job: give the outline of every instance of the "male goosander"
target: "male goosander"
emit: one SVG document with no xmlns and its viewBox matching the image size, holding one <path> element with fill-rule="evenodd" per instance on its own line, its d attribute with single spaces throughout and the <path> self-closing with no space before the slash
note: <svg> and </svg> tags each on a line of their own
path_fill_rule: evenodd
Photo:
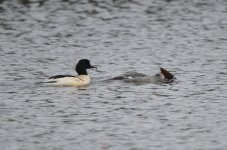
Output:
<svg viewBox="0 0 227 150">
<path fill-rule="evenodd" d="M 90 83 L 90 78 L 88 74 L 87 73 L 86 69 L 97 68 L 93 66 L 92 67 L 89 60 L 85 59 L 81 59 L 77 64 L 75 69 L 78 74 L 78 76 L 66 75 L 58 75 L 50 77 L 45 83 L 49 83 L 47 84 L 52 85 L 71 86 L 75 86 L 79 87 L 80 86 L 84 86 Z"/>
<path fill-rule="evenodd" d="M 135 72 L 127 72 L 127 73 L 120 76 L 118 76 L 111 79 L 113 80 L 123 80 L 125 82 L 143 83 L 168 83 L 173 82 L 173 81 L 175 78 L 170 72 L 162 68 L 160 68 L 160 73 L 156 74 L 152 76 L 148 76 L 144 74 Z"/>
</svg>

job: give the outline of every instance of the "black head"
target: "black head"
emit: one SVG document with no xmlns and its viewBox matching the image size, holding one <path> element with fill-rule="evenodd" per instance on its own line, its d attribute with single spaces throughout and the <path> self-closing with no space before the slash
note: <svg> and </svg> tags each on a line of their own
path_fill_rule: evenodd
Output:
<svg viewBox="0 0 227 150">
<path fill-rule="evenodd" d="M 87 75 L 86 69 L 95 68 L 94 66 L 91 66 L 90 61 L 87 59 L 83 59 L 79 60 L 79 62 L 77 64 L 75 69 L 78 74 L 81 75 Z"/>
</svg>

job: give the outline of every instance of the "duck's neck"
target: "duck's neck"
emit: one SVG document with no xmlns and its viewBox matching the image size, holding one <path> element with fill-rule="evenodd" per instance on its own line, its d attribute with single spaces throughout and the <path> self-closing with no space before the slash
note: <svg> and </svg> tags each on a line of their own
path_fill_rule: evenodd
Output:
<svg viewBox="0 0 227 150">
<path fill-rule="evenodd" d="M 78 74 L 79 75 L 88 75 L 86 69 L 78 69 L 80 70 L 76 70 L 76 71 Z"/>
</svg>

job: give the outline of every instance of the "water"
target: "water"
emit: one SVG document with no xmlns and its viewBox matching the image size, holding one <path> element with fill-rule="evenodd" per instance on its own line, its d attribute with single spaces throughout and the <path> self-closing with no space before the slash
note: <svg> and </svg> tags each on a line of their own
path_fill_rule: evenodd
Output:
<svg viewBox="0 0 227 150">
<path fill-rule="evenodd" d="M 0 90 L 1 94 L 0 107 L 0 141 L 1 149 L 8 150 L 37 150 L 41 149 L 56 150 L 88 150 L 92 149 L 125 150 L 174 150 L 190 149 L 197 150 L 227 150 L 227 58 L 227 1 L 223 0 L 189 1 L 185 0 L 159 1 L 152 0 L 136 1 L 127 0 L 87 1 L 58 0 L 36 1 L 14 0 L 4 1 L 0 2 Z M 92 64 L 97 65 L 101 73 L 91 69 L 89 73 L 92 78 L 92 84 L 82 89 L 74 87 L 51 87 L 35 84 L 51 76 L 59 74 L 75 74 L 74 67 L 78 60 L 83 58 L 90 59 Z M 171 84 L 150 84 L 140 85 L 118 82 L 104 82 L 102 81 L 129 71 L 135 71 L 151 75 L 158 72 L 159 67 L 165 68 L 177 76 L 177 81 Z"/>
</svg>

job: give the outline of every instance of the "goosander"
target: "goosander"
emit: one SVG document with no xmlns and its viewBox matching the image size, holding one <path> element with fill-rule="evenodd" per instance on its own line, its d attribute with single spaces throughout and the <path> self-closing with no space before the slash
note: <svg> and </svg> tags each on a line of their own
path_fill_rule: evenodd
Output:
<svg viewBox="0 0 227 150">
<path fill-rule="evenodd" d="M 168 71 L 162 68 L 160 68 L 160 73 L 156 74 L 152 76 L 148 76 L 144 74 L 135 72 L 127 72 L 127 73 L 120 76 L 115 77 L 110 80 L 123 80 L 125 82 L 142 83 L 169 83 L 174 81 L 175 77 Z"/>
<path fill-rule="evenodd" d="M 89 60 L 87 59 L 81 59 L 77 64 L 75 70 L 78 74 L 78 76 L 66 75 L 58 75 L 50 77 L 45 83 L 49 84 L 50 85 L 70 86 L 78 86 L 76 87 L 88 85 L 90 82 L 90 78 L 88 74 L 87 73 L 86 69 L 97 68 L 93 66 L 92 67 Z"/>
</svg>

